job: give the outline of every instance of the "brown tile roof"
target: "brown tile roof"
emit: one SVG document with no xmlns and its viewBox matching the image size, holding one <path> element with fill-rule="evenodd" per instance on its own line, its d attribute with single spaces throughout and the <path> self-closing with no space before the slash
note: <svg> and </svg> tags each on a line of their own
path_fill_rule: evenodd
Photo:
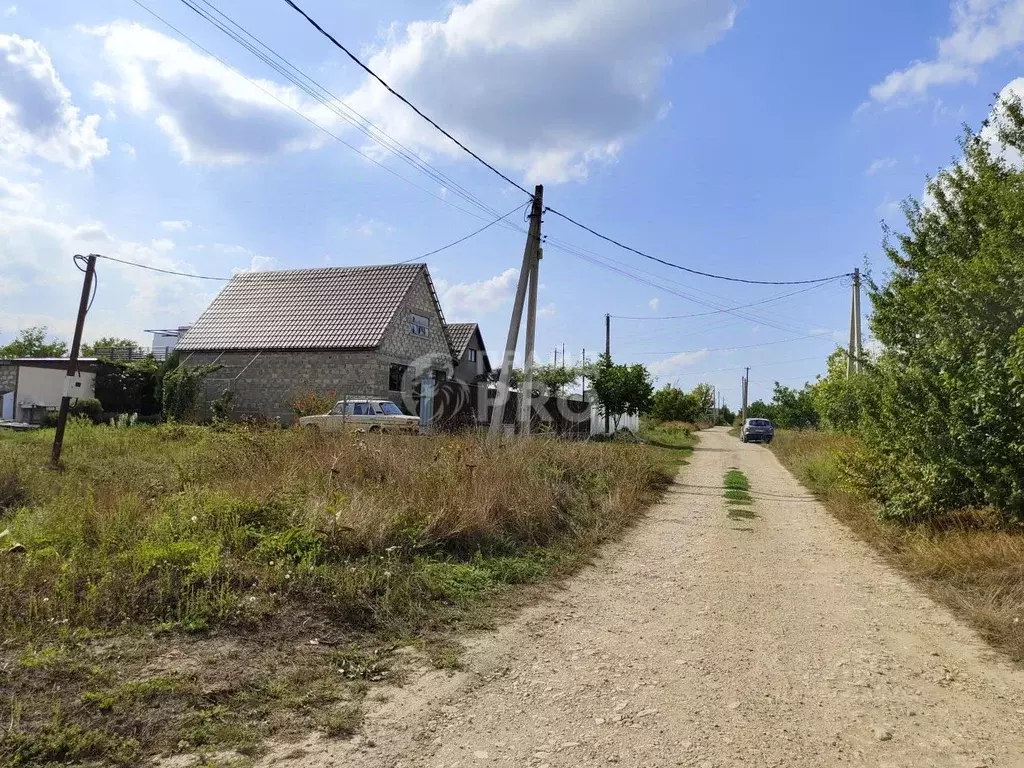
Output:
<svg viewBox="0 0 1024 768">
<path fill-rule="evenodd" d="M 180 340 L 177 348 L 184 351 L 234 349 L 370 349 L 378 346 L 391 320 L 417 276 L 422 272 L 434 292 L 426 266 L 422 264 L 326 268 L 242 273 L 233 278 Z"/>
<path fill-rule="evenodd" d="M 453 351 L 456 359 L 461 359 L 469 343 L 478 327 L 477 323 L 461 323 L 459 324 L 448 324 L 446 327 Z"/>
</svg>

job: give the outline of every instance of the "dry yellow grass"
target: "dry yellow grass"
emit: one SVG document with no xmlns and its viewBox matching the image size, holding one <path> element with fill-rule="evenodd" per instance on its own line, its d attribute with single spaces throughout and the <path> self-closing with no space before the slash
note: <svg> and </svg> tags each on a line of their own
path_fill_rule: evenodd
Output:
<svg viewBox="0 0 1024 768">
<path fill-rule="evenodd" d="M 907 526 L 879 519 L 876 506 L 866 498 L 844 477 L 844 457 L 852 456 L 858 448 L 855 437 L 816 432 L 779 431 L 772 446 L 780 461 L 820 497 L 829 510 L 904 572 L 923 584 L 934 596 L 972 623 L 991 644 L 1004 651 L 1017 662 L 1024 662 L 1024 531 L 1000 529 L 996 516 L 981 510 L 966 510 L 926 525 Z"/>
</svg>

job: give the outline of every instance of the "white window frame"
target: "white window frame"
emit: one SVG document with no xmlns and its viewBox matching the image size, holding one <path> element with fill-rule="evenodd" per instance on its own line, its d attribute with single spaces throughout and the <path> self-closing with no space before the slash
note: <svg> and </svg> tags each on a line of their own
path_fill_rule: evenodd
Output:
<svg viewBox="0 0 1024 768">
<path fill-rule="evenodd" d="M 477 362 L 477 351 L 473 348 L 467 348 L 467 358 L 469 362 Z"/>
<path fill-rule="evenodd" d="M 414 313 L 410 313 L 410 333 L 415 336 L 425 338 L 429 338 L 429 318 L 425 316 Z"/>
</svg>

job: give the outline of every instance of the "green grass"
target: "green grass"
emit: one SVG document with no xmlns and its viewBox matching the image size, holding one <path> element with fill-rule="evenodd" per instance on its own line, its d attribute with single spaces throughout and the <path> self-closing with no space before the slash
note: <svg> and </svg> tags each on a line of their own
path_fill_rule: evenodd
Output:
<svg viewBox="0 0 1024 768">
<path fill-rule="evenodd" d="M 651 454 L 662 470 L 673 475 L 688 461 L 698 440 L 696 433 L 697 429 L 694 425 L 678 422 L 649 422 L 645 420 L 642 424 L 640 437 L 647 442 L 651 449 Z"/>
<path fill-rule="evenodd" d="M 963 510 L 923 524 L 909 526 L 878 518 L 879 507 L 863 493 L 859 459 L 860 444 L 856 436 L 810 431 L 778 431 L 770 448 L 789 470 L 822 501 L 828 510 L 896 567 L 918 582 L 937 599 L 974 626 L 985 639 L 1019 663 L 1024 662 L 1024 531 L 1002 527 L 996 514 L 983 510 Z"/>
<path fill-rule="evenodd" d="M 62 472 L 46 467 L 52 431 L 0 435 L 0 528 L 3 550 L 19 543 L 25 553 L 0 557 L 0 720 L 9 726 L 0 737 L 0 765 L 35 766 L 67 760 L 119 764 L 161 753 L 231 750 L 255 756 L 266 739 L 286 740 L 318 728 L 340 736 L 358 727 L 360 703 L 372 685 L 401 679 L 402 671 L 392 652 L 397 644 L 417 643 L 437 668 L 457 668 L 459 648 L 449 637 L 461 627 L 487 627 L 522 587 L 558 579 L 587 562 L 602 542 L 618 534 L 662 494 L 694 442 L 691 433 L 669 428 L 658 433 L 669 447 L 532 440 L 492 446 L 470 437 L 334 436 L 295 430 L 170 426 L 115 429 L 74 422 L 68 428 Z"/>
<path fill-rule="evenodd" d="M 757 519 L 758 515 L 746 507 L 753 505 L 753 500 L 749 490 L 750 486 L 749 481 L 743 472 L 736 468 L 730 468 L 725 475 L 723 483 L 724 490 L 723 495 L 729 506 L 727 517 L 734 521 Z M 749 532 L 753 529 L 737 529 Z"/>
</svg>

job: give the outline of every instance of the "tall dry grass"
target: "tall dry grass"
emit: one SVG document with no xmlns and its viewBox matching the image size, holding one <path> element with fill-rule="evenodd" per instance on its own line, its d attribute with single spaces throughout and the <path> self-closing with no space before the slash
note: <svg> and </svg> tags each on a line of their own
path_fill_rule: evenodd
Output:
<svg viewBox="0 0 1024 768">
<path fill-rule="evenodd" d="M 910 526 L 879 519 L 877 507 L 858 489 L 856 477 L 848 468 L 854 466 L 859 445 L 856 437 L 819 432 L 780 431 L 771 446 L 781 462 L 822 499 L 829 511 L 885 556 L 891 562 L 924 585 L 937 598 L 972 623 L 987 640 L 1019 662 L 1024 662 L 1024 531 L 1001 527 L 998 516 L 985 510 L 964 510 L 926 524 Z"/>
<path fill-rule="evenodd" d="M 254 623 L 287 602 L 296 602 L 360 624 L 419 622 L 432 615 L 433 604 L 463 601 L 501 582 L 539 579 L 558 559 L 552 552 L 582 551 L 622 528 L 653 500 L 667 481 L 666 471 L 644 447 L 533 440 L 490 446 L 472 437 L 336 436 L 300 431 L 172 426 L 117 429 L 75 423 L 66 438 L 64 472 L 46 470 L 47 434 L 0 436 L 0 532 L 7 528 L 3 551 L 16 542 L 18 551 L 0 557 L 0 625 L 19 629 L 52 626 L 90 627 L 156 620 L 199 629 L 217 623 Z"/>
</svg>

